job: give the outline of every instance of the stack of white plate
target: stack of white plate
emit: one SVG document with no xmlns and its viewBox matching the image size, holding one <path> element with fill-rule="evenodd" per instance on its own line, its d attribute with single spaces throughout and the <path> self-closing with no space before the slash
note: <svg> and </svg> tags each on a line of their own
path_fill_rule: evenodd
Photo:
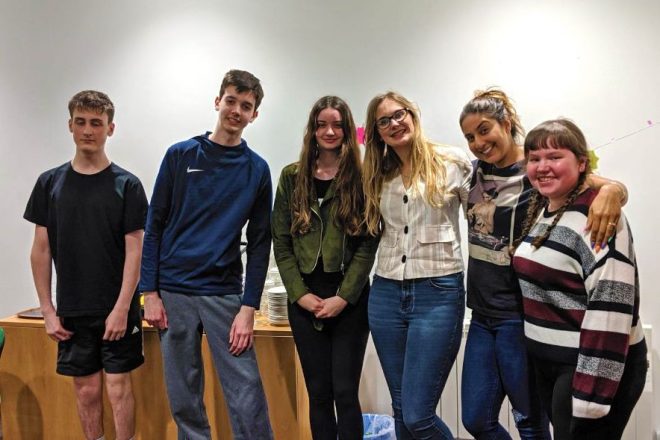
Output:
<svg viewBox="0 0 660 440">
<path fill-rule="evenodd" d="M 268 319 L 270 324 L 275 325 L 288 325 L 288 320 L 287 303 L 288 299 L 285 287 L 283 286 L 278 286 L 267 289 L 268 301 Z"/>
<path fill-rule="evenodd" d="M 275 285 L 281 285 L 282 283 L 281 277 L 278 269 L 276 266 L 272 266 L 268 271 L 267 279 L 272 281 Z"/>
<path fill-rule="evenodd" d="M 272 279 L 268 277 L 265 281 L 263 291 L 261 296 L 260 307 L 259 313 L 263 316 L 267 317 L 268 309 L 268 289 L 275 287 L 276 283 Z"/>
</svg>

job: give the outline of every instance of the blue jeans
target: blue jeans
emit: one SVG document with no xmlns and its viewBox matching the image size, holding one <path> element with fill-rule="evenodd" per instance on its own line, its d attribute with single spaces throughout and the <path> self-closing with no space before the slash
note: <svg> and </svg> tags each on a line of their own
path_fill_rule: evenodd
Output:
<svg viewBox="0 0 660 440">
<path fill-rule="evenodd" d="M 369 301 L 368 316 L 373 339 L 384 373 L 391 396 L 397 439 L 454 439 L 451 431 L 435 412 L 444 386 L 460 346 L 465 304 L 465 293 L 462 272 L 446 276 L 398 281 L 375 276 Z"/>
<path fill-rule="evenodd" d="M 534 383 L 534 374 L 526 353 L 523 323 L 522 319 L 499 319 L 489 318 L 473 313 L 466 345 L 462 375 L 462 420 L 465 427 L 476 440 L 490 440 L 511 439 L 510 435 L 499 423 L 498 419 L 501 406 L 505 395 L 509 397 L 515 422 L 521 439 L 550 439 L 547 418 L 542 409 Z"/>
</svg>

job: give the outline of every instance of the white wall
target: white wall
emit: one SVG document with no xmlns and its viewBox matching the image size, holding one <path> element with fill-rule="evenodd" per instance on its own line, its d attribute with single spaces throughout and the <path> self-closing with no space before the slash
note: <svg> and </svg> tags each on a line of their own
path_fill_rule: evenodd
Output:
<svg viewBox="0 0 660 440">
<path fill-rule="evenodd" d="M 69 160 L 74 150 L 66 125 L 66 103 L 72 94 L 87 87 L 106 91 L 117 105 L 117 131 L 107 146 L 111 158 L 140 176 L 149 194 L 163 152 L 169 144 L 211 128 L 215 118 L 212 103 L 224 71 L 235 67 L 250 70 L 262 79 L 266 94 L 258 120 L 244 132 L 247 139 L 269 162 L 276 180 L 283 165 L 296 159 L 308 110 L 319 95 L 332 93 L 343 97 L 351 104 L 358 123 L 362 122 L 368 100 L 376 93 L 395 88 L 420 104 L 427 133 L 437 141 L 464 146 L 456 117 L 475 89 L 498 84 L 514 98 L 527 128 L 543 120 L 561 115 L 575 119 L 595 147 L 644 127 L 648 120 L 660 123 L 660 3 L 656 0 L 588 0 L 579 2 L 506 0 L 501 1 L 379 0 L 322 2 L 317 0 L 241 1 L 164 1 L 0 0 L 0 181 L 4 214 L 0 219 L 0 315 L 37 305 L 27 262 L 33 227 L 21 218 L 29 194 L 39 172 Z M 634 229 L 643 291 L 642 319 L 660 331 L 660 300 L 657 250 L 660 243 L 655 225 L 659 216 L 651 203 L 660 199 L 660 188 L 649 180 L 655 173 L 651 155 L 660 138 L 660 128 L 655 126 L 599 150 L 601 173 L 626 182 L 631 194 L 626 211 Z M 388 395 L 373 391 L 370 406 L 388 409 Z M 660 429 L 660 397 L 655 397 L 655 428 Z M 654 361 L 657 366 L 659 338 L 655 337 Z"/>
</svg>

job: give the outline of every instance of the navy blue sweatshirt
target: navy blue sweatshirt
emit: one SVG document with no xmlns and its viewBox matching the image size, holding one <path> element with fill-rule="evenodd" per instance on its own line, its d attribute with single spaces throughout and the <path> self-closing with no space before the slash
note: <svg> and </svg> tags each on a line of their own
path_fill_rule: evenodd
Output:
<svg viewBox="0 0 660 440">
<path fill-rule="evenodd" d="M 249 148 L 243 139 L 239 146 L 225 147 L 210 141 L 207 133 L 171 146 L 166 153 L 157 176 L 147 218 L 145 232 L 139 289 L 143 292 L 163 289 L 174 292 L 195 295 L 220 295 L 241 293 L 242 289 L 242 267 L 240 244 L 242 228 L 247 223 L 247 260 L 243 304 L 258 308 L 268 267 L 271 241 L 270 218 L 272 199 L 272 186 L 269 168 L 266 161 Z"/>
</svg>

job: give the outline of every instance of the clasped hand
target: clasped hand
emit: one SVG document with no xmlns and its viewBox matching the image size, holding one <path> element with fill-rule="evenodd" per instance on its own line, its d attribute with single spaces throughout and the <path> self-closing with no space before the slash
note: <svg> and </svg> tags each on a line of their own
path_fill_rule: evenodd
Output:
<svg viewBox="0 0 660 440">
<path fill-rule="evenodd" d="M 325 299 L 323 299 L 312 293 L 307 293 L 300 298 L 297 302 L 301 307 L 313 313 L 315 317 L 319 319 L 330 318 L 337 316 L 346 306 L 349 303 L 338 295 Z"/>
</svg>

